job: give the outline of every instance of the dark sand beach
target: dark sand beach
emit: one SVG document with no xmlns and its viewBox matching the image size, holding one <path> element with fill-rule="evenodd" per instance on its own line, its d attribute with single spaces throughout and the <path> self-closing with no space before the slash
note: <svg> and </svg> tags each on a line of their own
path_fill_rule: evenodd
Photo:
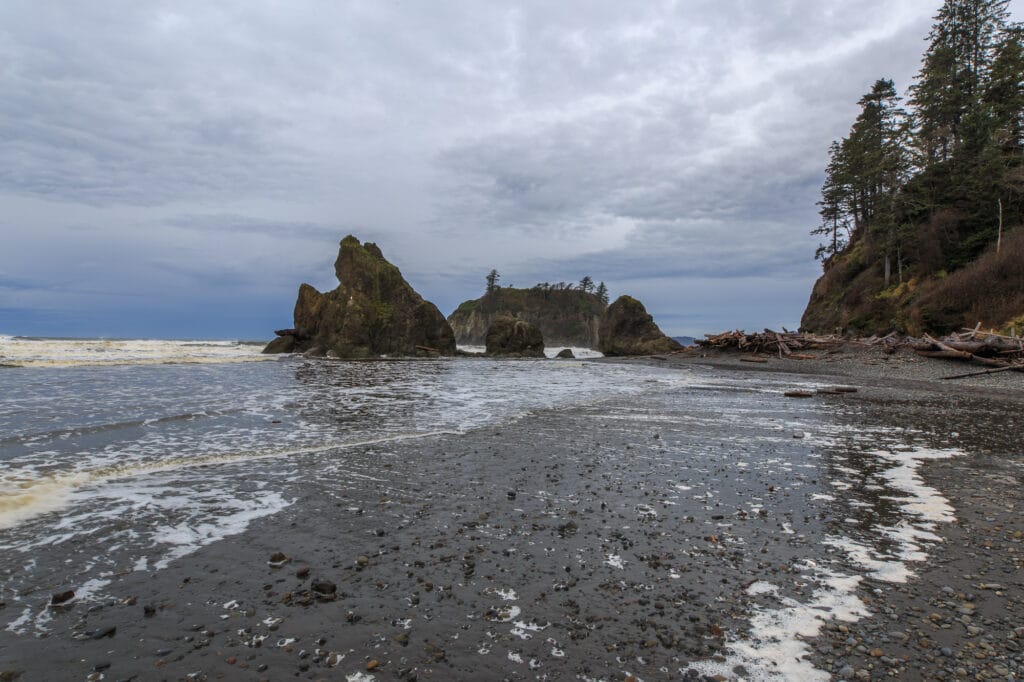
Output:
<svg viewBox="0 0 1024 682">
<path fill-rule="evenodd" d="M 349 449 L 349 475 L 342 479 L 324 471 L 290 506 L 157 571 L 137 571 L 113 578 L 106 602 L 55 606 L 46 637 L 0 633 L 0 680 L 322 679 L 327 680 L 730 679 L 1018 679 L 1024 669 L 1024 587 L 1020 488 L 1024 462 L 1019 373 L 940 383 L 934 378 L 962 367 L 855 350 L 838 357 L 748 365 L 729 355 L 633 359 L 675 372 L 697 365 L 720 381 L 669 391 L 532 413 L 511 423 L 412 441 Z M 781 396 L 788 384 L 857 387 L 857 392 L 792 399 Z"/>
</svg>

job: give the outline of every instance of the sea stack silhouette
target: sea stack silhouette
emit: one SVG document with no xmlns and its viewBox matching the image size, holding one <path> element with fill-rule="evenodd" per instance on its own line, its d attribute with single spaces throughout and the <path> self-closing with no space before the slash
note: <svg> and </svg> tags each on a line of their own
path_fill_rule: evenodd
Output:
<svg viewBox="0 0 1024 682">
<path fill-rule="evenodd" d="M 340 286 L 323 294 L 305 282 L 300 286 L 294 310 L 294 328 L 276 331 L 278 337 L 266 346 L 264 353 L 302 352 L 309 355 L 345 358 L 363 358 L 383 356 L 455 355 L 455 336 L 449 323 L 434 304 L 423 299 L 405 280 L 397 267 L 385 259 L 379 247 L 371 242 L 362 243 L 350 234 L 341 240 L 335 270 Z"/>
</svg>

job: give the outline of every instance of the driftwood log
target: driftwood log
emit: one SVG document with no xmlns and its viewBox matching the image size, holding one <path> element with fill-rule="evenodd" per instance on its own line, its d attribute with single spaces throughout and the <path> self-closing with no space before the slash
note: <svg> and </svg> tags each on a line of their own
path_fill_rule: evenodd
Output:
<svg viewBox="0 0 1024 682">
<path fill-rule="evenodd" d="M 821 335 L 791 332 L 783 328 L 781 333 L 767 328 L 763 332 L 749 333 L 739 330 L 706 335 L 705 339 L 697 341 L 698 345 L 706 349 L 738 351 L 752 355 L 739 358 L 747 362 L 766 362 L 764 355 L 770 354 L 793 359 L 814 359 L 815 355 L 796 351 L 823 350 L 827 353 L 836 353 L 846 344 L 866 346 L 883 346 L 888 354 L 901 350 L 908 350 L 922 357 L 973 362 L 987 366 L 989 370 L 953 375 L 942 379 L 955 379 L 1006 371 L 1024 371 L 1024 341 L 1020 337 L 982 331 L 979 325 L 972 329 L 966 328 L 959 332 L 940 339 L 925 335 L 921 338 L 906 337 L 894 331 L 884 336 L 877 335 L 866 338 L 850 338 L 837 335 Z"/>
</svg>

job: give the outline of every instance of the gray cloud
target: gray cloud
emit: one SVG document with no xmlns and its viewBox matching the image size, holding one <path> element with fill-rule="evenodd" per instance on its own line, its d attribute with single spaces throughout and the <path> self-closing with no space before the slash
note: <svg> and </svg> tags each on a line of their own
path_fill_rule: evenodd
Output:
<svg viewBox="0 0 1024 682">
<path fill-rule="evenodd" d="M 11 0 L 0 7 L 0 199 L 3 203 L 0 285 L 0 332 L 18 332 L 46 310 L 48 323 L 58 327 L 62 310 L 73 328 L 98 334 L 120 306 L 140 328 L 117 327 L 116 334 L 144 334 L 149 309 L 200 336 L 211 319 L 230 319 L 238 331 L 219 327 L 217 334 L 252 336 L 287 322 L 298 282 L 331 287 L 337 239 L 349 232 L 377 241 L 419 289 L 446 310 L 480 291 L 482 273 L 495 266 L 518 285 L 592 275 L 640 296 L 675 333 L 798 317 L 815 275 L 811 229 L 828 143 L 848 131 L 860 95 L 879 77 L 892 77 L 904 88 L 915 73 L 936 0 L 841 2 L 616 2 L 432 3 L 106 2 Z M 127 286 L 144 302 L 125 302 Z"/>
</svg>

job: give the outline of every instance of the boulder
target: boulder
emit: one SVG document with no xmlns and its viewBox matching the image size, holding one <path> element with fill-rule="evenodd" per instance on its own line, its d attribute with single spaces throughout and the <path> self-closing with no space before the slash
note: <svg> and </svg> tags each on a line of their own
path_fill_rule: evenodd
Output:
<svg viewBox="0 0 1024 682">
<path fill-rule="evenodd" d="M 451 327 L 435 305 L 423 299 L 403 278 L 398 268 L 386 260 L 378 246 L 369 242 L 363 244 L 354 236 L 348 235 L 341 242 L 334 270 L 340 286 L 324 294 L 308 284 L 301 284 L 294 310 L 294 326 L 269 344 L 263 352 L 293 352 L 341 358 L 363 358 L 384 355 L 412 356 L 424 354 L 426 349 L 444 355 L 455 355 L 455 340 Z"/>
<path fill-rule="evenodd" d="M 658 327 L 641 302 L 629 296 L 622 296 L 609 306 L 602 316 L 599 331 L 599 350 L 607 356 L 620 356 L 647 355 L 672 351 L 683 348 L 678 342 L 665 335 Z"/>
<path fill-rule="evenodd" d="M 285 353 L 289 353 L 293 352 L 296 342 L 296 338 L 294 335 L 287 334 L 279 336 L 273 340 L 261 351 L 268 354 Z"/>
<path fill-rule="evenodd" d="M 569 348 L 565 348 L 559 351 L 555 357 L 559 359 L 574 359 L 575 357 L 573 351 Z"/>
<path fill-rule="evenodd" d="M 534 325 L 526 321 L 509 316 L 503 316 L 495 319 L 491 324 L 486 336 L 486 351 L 488 355 L 512 357 L 545 357 L 543 337 L 539 329 Z"/>
</svg>

